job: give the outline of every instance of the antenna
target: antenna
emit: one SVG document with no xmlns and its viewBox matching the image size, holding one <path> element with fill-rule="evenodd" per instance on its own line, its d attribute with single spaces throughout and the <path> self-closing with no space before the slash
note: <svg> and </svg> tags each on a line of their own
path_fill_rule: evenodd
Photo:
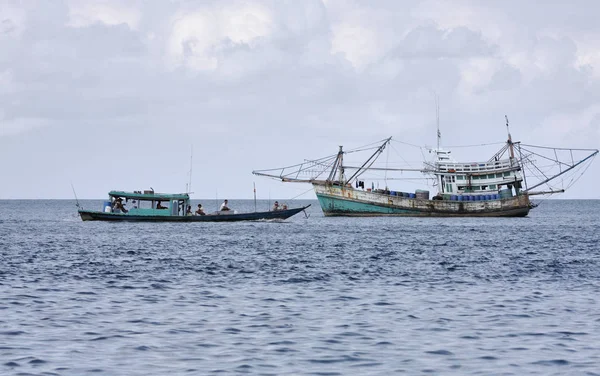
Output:
<svg viewBox="0 0 600 376">
<path fill-rule="evenodd" d="M 186 193 L 191 193 L 192 179 L 193 158 L 193 145 L 191 145 L 190 159 L 190 163 L 189 176 L 189 180 L 187 185 L 186 183 Z"/>
<path fill-rule="evenodd" d="M 439 151 L 440 147 L 441 134 L 439 124 L 439 98 L 436 93 L 435 95 L 436 109 L 436 116 L 437 136 L 437 151 Z"/>
</svg>

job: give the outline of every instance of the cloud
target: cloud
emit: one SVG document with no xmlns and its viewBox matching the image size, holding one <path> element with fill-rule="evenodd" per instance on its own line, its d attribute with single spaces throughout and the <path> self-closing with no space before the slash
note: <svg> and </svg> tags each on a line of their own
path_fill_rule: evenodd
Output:
<svg viewBox="0 0 600 376">
<path fill-rule="evenodd" d="M 100 23 L 106 25 L 120 25 L 124 24 L 133 29 L 137 29 L 139 25 L 141 17 L 140 4 L 139 0 L 128 5 L 125 5 L 119 2 L 96 1 L 92 0 L 83 2 L 70 0 L 68 3 L 69 8 L 68 17 L 69 19 L 67 25 L 71 27 L 79 28 L 91 26 Z"/>
<path fill-rule="evenodd" d="M 482 57 L 491 56 L 493 52 L 493 47 L 483 40 L 481 34 L 473 31 L 465 27 L 459 27 L 447 30 L 443 30 L 431 25 L 427 26 L 420 26 L 410 31 L 392 54 L 404 59 L 444 59 Z"/>
<path fill-rule="evenodd" d="M 213 197 L 215 186 L 230 197 L 245 197 L 239 187 L 251 185 L 253 169 L 289 164 L 335 152 L 338 145 L 355 146 L 393 135 L 418 145 L 435 142 L 435 94 L 440 98 L 443 144 L 457 145 L 505 140 L 504 114 L 509 114 L 514 138 L 563 146 L 599 147 L 597 106 L 600 96 L 600 34 L 593 25 L 594 3 L 586 8 L 552 3 L 540 15 L 539 6 L 502 0 L 475 4 L 469 1 L 381 2 L 373 3 L 339 0 L 291 2 L 265 1 L 150 2 L 109 0 L 88 2 L 68 1 L 30 4 L 12 1 L 0 11 L 0 160 L 18 159 L 22 165 L 4 169 L 11 183 L 0 188 L 0 197 L 33 197 L 36 193 L 28 189 L 44 176 L 50 197 L 70 197 L 69 174 L 86 183 L 78 187 L 83 197 L 102 197 L 106 190 L 140 184 L 162 185 L 162 190 L 181 190 L 188 167 L 190 145 L 194 143 L 197 196 Z M 99 179 L 97 172 L 108 168 L 124 172 Z M 53 163 L 67 167 L 53 175 L 44 175 Z M 273 184 L 273 194 L 298 188 Z M 24 168 L 32 172 L 25 182 L 18 178 Z M 600 169 L 588 173 L 600 176 Z"/>
</svg>

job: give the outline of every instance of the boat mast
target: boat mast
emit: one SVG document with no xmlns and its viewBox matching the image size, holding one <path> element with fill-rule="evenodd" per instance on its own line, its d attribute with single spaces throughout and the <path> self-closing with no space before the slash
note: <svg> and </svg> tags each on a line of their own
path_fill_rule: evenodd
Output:
<svg viewBox="0 0 600 376">
<path fill-rule="evenodd" d="M 189 180 L 187 184 L 186 185 L 186 193 L 191 193 L 192 174 L 193 160 L 193 145 L 191 145 L 190 162 L 189 176 Z"/>
<path fill-rule="evenodd" d="M 331 171 L 328 177 L 327 181 L 332 182 L 333 182 L 339 169 L 339 172 L 338 179 L 341 184 L 345 184 L 343 182 L 344 177 L 343 158 L 343 146 L 339 145 L 339 150 Z"/>
<path fill-rule="evenodd" d="M 344 180 L 345 176 L 344 175 L 343 156 L 342 146 L 340 146 L 339 155 L 339 178 L 338 178 L 341 185 L 345 185 L 345 181 Z"/>
<path fill-rule="evenodd" d="M 435 96 L 436 106 L 436 116 L 437 138 L 437 142 L 436 157 L 438 164 L 440 159 L 440 157 L 439 159 L 441 135 L 439 124 L 439 99 L 437 95 Z M 438 175 L 438 193 L 439 195 L 443 194 L 443 180 L 444 178 L 442 174 Z"/>
<path fill-rule="evenodd" d="M 254 200 L 255 212 L 257 211 L 257 207 L 256 194 L 256 189 L 255 184 L 253 181 L 253 186 Z"/>
<path fill-rule="evenodd" d="M 507 115 L 505 115 L 507 130 L 508 135 L 508 139 L 507 143 L 509 147 L 510 156 L 511 164 L 514 159 L 514 151 L 512 139 L 509 128 L 509 121 Z"/>
<path fill-rule="evenodd" d="M 441 134 L 439 124 L 439 100 L 436 94 L 436 115 L 437 135 L 437 151 L 439 151 L 440 147 Z"/>
<path fill-rule="evenodd" d="M 369 158 L 364 162 L 362 166 L 357 169 L 357 171 L 346 181 L 351 182 L 356 179 L 367 170 L 370 169 L 371 165 L 374 163 L 378 156 L 382 153 L 386 146 L 390 141 L 392 137 L 390 137 L 385 140 Z M 382 170 L 376 168 L 373 170 Z M 384 170 L 392 170 L 387 168 Z"/>
</svg>

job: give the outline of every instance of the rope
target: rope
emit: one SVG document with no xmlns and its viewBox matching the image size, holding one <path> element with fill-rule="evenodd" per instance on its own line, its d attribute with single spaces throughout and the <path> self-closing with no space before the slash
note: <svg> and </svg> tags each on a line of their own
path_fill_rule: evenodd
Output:
<svg viewBox="0 0 600 376">
<path fill-rule="evenodd" d="M 494 143 L 477 144 L 469 145 L 460 145 L 448 146 L 444 146 L 447 148 L 461 148 L 474 147 L 487 146 L 504 144 L 506 142 L 498 142 Z"/>
<path fill-rule="evenodd" d="M 313 190 L 312 186 L 311 188 L 296 196 L 289 199 L 289 200 L 293 200 Z"/>
</svg>

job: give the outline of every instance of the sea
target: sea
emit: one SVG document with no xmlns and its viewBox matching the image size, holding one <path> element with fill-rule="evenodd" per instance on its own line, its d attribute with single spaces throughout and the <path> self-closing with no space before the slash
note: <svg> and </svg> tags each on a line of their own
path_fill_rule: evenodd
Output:
<svg viewBox="0 0 600 376">
<path fill-rule="evenodd" d="M 80 221 L 74 200 L 0 200 L 0 375 L 380 375 L 600 375 L 600 200 L 545 200 L 525 218 L 325 218 L 316 200 L 286 202 L 291 207 L 312 204 L 306 211 L 284 221 L 225 223 L 112 223 Z M 230 200 L 230 206 L 237 211 L 254 211 L 254 200 Z M 103 200 L 79 201 L 87 209 L 101 209 Z M 273 202 L 257 201 L 257 210 L 266 210 Z M 212 211 L 215 202 L 193 201 Z"/>
</svg>

